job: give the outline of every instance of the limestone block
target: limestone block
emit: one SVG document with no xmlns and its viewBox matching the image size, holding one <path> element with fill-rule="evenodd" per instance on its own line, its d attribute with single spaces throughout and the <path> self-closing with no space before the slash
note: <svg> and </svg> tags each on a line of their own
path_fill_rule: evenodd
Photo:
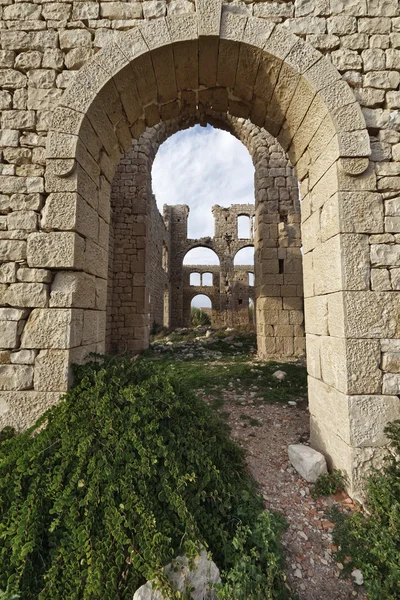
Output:
<svg viewBox="0 0 400 600">
<path fill-rule="evenodd" d="M 16 277 L 19 281 L 29 283 L 51 283 L 52 279 L 52 275 L 51 271 L 45 269 L 25 268 L 23 267 L 18 269 Z"/>
<path fill-rule="evenodd" d="M 48 304 L 48 285 L 41 283 L 14 283 L 9 286 L 3 297 L 4 304 L 17 307 L 46 307 Z"/>
<path fill-rule="evenodd" d="M 0 429 L 6 426 L 10 426 L 14 428 L 18 431 L 23 431 L 32 426 L 39 417 L 49 408 L 58 402 L 60 395 L 57 393 L 49 393 L 31 391 L 21 391 L 17 394 L 14 392 L 0 392 Z"/>
<path fill-rule="evenodd" d="M 384 394 L 393 395 L 395 396 L 398 404 L 398 399 L 397 397 L 400 393 L 400 373 L 387 373 L 383 375 L 383 390 L 382 390 Z M 389 420 L 391 421 L 399 418 L 399 414 L 393 415 L 391 413 Z"/>
<path fill-rule="evenodd" d="M 34 363 L 37 354 L 36 350 L 21 350 L 10 353 L 10 360 L 11 364 L 24 364 L 26 365 Z"/>
<path fill-rule="evenodd" d="M 400 306 L 396 292 L 385 292 L 361 291 L 359 292 L 344 292 L 344 299 L 347 318 L 346 331 L 347 335 L 352 338 L 379 338 L 398 337 L 400 334 Z"/>
<path fill-rule="evenodd" d="M 105 339 L 106 321 L 106 315 L 105 311 L 84 310 L 84 323 L 82 343 L 85 344 L 91 344 L 103 341 Z"/>
<path fill-rule="evenodd" d="M 400 92 L 394 91 L 390 91 L 386 93 L 386 100 L 388 107 L 392 109 L 396 109 L 400 108 Z"/>
<path fill-rule="evenodd" d="M 143 11 L 143 17 L 146 19 L 152 19 L 166 16 L 166 4 L 165 0 L 146 0 L 142 3 Z"/>
<path fill-rule="evenodd" d="M 26 242 L 24 241 L 13 240 L 0 240 L 0 262 L 13 261 L 18 261 L 22 260 L 26 258 Z"/>
<path fill-rule="evenodd" d="M 16 281 L 16 277 L 17 263 L 13 262 L 8 262 L 0 265 L 0 284 L 13 283 Z"/>
<path fill-rule="evenodd" d="M 335 51 L 331 54 L 333 64 L 337 69 L 341 71 L 352 70 L 361 70 L 363 65 L 361 56 L 355 51 L 343 48 Z"/>
<path fill-rule="evenodd" d="M 371 289 L 379 291 L 391 290 L 392 288 L 390 280 L 389 270 L 384 268 L 378 269 L 371 269 Z"/>
<path fill-rule="evenodd" d="M 373 244 L 370 246 L 371 252 L 371 261 L 372 265 L 380 267 L 390 266 L 397 267 L 400 263 L 400 245 L 384 244 Z"/>
<path fill-rule="evenodd" d="M 288 446 L 288 453 L 290 462 L 299 474 L 308 482 L 314 483 L 320 475 L 327 472 L 327 467 L 325 457 L 319 452 L 307 446 L 300 444 L 293 444 Z"/>
<path fill-rule="evenodd" d="M 342 264 L 338 259 L 341 254 L 341 236 L 335 236 L 320 244 L 314 249 L 313 256 L 314 282 L 314 291 L 316 295 L 334 292 L 342 289 L 343 283 L 343 268 Z"/>
<path fill-rule="evenodd" d="M 83 311 L 78 309 L 52 309 L 34 309 L 30 315 L 26 324 L 22 335 L 21 344 L 22 348 L 33 348 L 44 349 L 48 348 L 61 349 L 66 349 L 80 345 L 82 339 L 83 329 Z"/>
<path fill-rule="evenodd" d="M 219 570 L 213 561 L 209 560 L 206 550 L 202 549 L 199 555 L 194 559 L 194 563 L 192 569 L 189 568 L 189 560 L 184 556 L 180 556 L 175 559 L 165 567 L 165 573 L 170 581 L 174 590 L 181 594 L 185 593 L 185 590 L 190 589 L 190 597 L 194 600 L 202 600 L 206 598 L 210 600 L 215 600 L 216 597 L 215 592 L 212 588 L 212 584 L 220 582 Z M 132 600 L 163 600 L 164 596 L 152 587 L 152 582 L 148 581 L 146 584 L 137 589 Z"/>
<path fill-rule="evenodd" d="M 305 298 L 305 318 L 306 332 L 311 334 L 322 335 L 328 335 L 328 300 L 326 296 L 315 296 L 313 297 Z"/>
<path fill-rule="evenodd" d="M 395 89 L 398 87 L 400 80 L 400 74 L 395 71 L 372 71 L 367 73 L 364 77 L 363 83 L 365 87 L 369 87 L 381 89 Z"/>
<path fill-rule="evenodd" d="M 91 34 L 88 30 L 78 29 L 72 30 L 66 30 L 61 32 L 59 38 L 60 42 L 60 46 L 61 50 L 84 46 L 91 46 L 92 40 Z M 111 2 L 107 4 L 113 5 L 114 3 Z"/>
<path fill-rule="evenodd" d="M 173 15 L 178 15 L 178 16 L 194 12 L 195 8 L 194 4 L 188 0 L 173 0 L 168 3 L 168 16 Z"/>
<path fill-rule="evenodd" d="M 309 375 L 318 379 L 321 379 L 321 368 L 320 353 L 321 341 L 322 337 L 317 335 L 307 334 L 306 339 L 307 370 Z"/>
<path fill-rule="evenodd" d="M 98 237 L 98 218 L 96 213 L 85 201 L 79 194 L 63 192 L 65 193 L 53 193 L 48 196 L 45 207 L 42 211 L 42 219 L 41 224 L 43 229 L 75 230 L 79 233 L 86 237 L 90 237 L 96 241 Z"/>
<path fill-rule="evenodd" d="M 396 268 L 398 269 L 392 269 L 390 270 L 391 282 L 391 286 L 393 290 L 400 290 L 400 268 Z"/>
<path fill-rule="evenodd" d="M 341 207 L 340 223 L 341 231 L 346 232 L 369 233 L 378 233 L 383 232 L 383 204 L 382 195 L 370 192 L 361 192 L 341 192 L 339 196 L 339 200 Z"/>
<path fill-rule="evenodd" d="M 375 48 L 371 49 L 364 49 L 361 55 L 363 61 L 364 71 L 375 71 L 384 70 L 386 66 L 386 59 L 385 52 L 381 49 Z"/>
<path fill-rule="evenodd" d="M 392 233 L 400 233 L 400 216 L 393 216 L 389 217 L 385 217 L 385 231 Z"/>
<path fill-rule="evenodd" d="M 10 69 L 2 69 L 0 72 L 0 84 L 3 89 L 16 89 L 26 87 L 27 81 L 26 75 L 16 70 Z"/>
<path fill-rule="evenodd" d="M 108 280 L 96 277 L 96 297 L 95 308 L 102 311 L 106 309 L 107 301 L 107 281 Z"/>
<path fill-rule="evenodd" d="M 89 239 L 86 241 L 85 256 L 85 261 L 86 271 L 95 275 L 99 277 L 105 278 L 107 277 L 108 263 L 109 256 L 108 255 L 108 251 Z"/>
<path fill-rule="evenodd" d="M 347 290 L 368 290 L 370 278 L 370 262 L 369 258 L 370 252 L 370 247 L 367 235 L 351 234 L 342 234 L 340 237 L 340 253 L 342 264 L 343 287 Z M 333 289 L 330 291 L 338 291 Z"/>
<path fill-rule="evenodd" d="M 64 60 L 64 56 L 62 52 L 59 48 L 47 48 L 44 52 L 42 62 L 42 67 L 45 68 L 59 70 L 63 68 Z M 79 5 L 84 3 L 78 3 Z"/>
<path fill-rule="evenodd" d="M 222 4 L 219 0 L 196 0 L 196 10 L 199 21 L 198 26 L 199 36 L 218 36 L 220 33 L 220 28 Z"/>
<path fill-rule="evenodd" d="M 33 267 L 56 268 L 73 268 L 82 269 L 84 266 L 84 252 L 85 244 L 84 239 L 75 233 L 71 232 L 52 232 L 50 233 L 33 233 L 28 236 L 27 253 L 28 266 Z"/>
<path fill-rule="evenodd" d="M 68 307 L 95 308 L 96 294 L 96 286 L 95 277 L 82 272 L 61 272 L 56 274 L 51 290 L 49 307 Z"/>
<path fill-rule="evenodd" d="M 50 88 L 41 89 L 33 88 L 29 88 L 28 93 L 27 108 L 34 110 L 52 110 L 58 105 L 61 100 L 63 94 L 63 90 L 54 88 L 48 89 Z"/>
<path fill-rule="evenodd" d="M 29 232 L 36 231 L 38 222 L 38 216 L 36 212 L 32 211 L 15 211 L 17 212 L 10 213 L 7 220 L 8 228 L 10 230 L 24 230 Z"/>
<path fill-rule="evenodd" d="M 383 354 L 382 359 L 382 370 L 386 372 L 393 373 L 400 373 L 400 352 L 389 352 Z"/>
<path fill-rule="evenodd" d="M 33 367 L 25 365 L 0 365 L 0 390 L 25 390 L 32 387 L 33 379 Z"/>
<path fill-rule="evenodd" d="M 57 350 L 51 349 L 49 350 L 41 350 L 38 355 L 35 362 L 34 383 L 34 389 L 40 391 L 66 391 L 71 383 L 70 362 L 70 350 Z"/>
<path fill-rule="evenodd" d="M 390 422 L 400 418 L 400 405 L 397 396 L 349 396 L 349 422 L 351 434 L 351 441 L 353 446 L 364 447 L 377 447 L 386 445 L 389 441 L 384 433 L 385 426 Z"/>
<path fill-rule="evenodd" d="M 2 125 L 4 129 L 25 129 L 27 130 L 35 128 L 35 114 L 33 111 L 21 110 L 9 110 L 7 111 L 3 111 L 2 116 Z"/>
<path fill-rule="evenodd" d="M 5 348 L 14 349 L 18 344 L 19 337 L 18 332 L 18 321 L 5 320 L 7 321 L 1 321 L 1 333 L 0 344 L 1 348 Z"/>
<path fill-rule="evenodd" d="M 18 145 L 20 132 L 16 130 L 4 130 L 0 131 L 0 146 L 3 147 L 17 147 Z"/>
</svg>

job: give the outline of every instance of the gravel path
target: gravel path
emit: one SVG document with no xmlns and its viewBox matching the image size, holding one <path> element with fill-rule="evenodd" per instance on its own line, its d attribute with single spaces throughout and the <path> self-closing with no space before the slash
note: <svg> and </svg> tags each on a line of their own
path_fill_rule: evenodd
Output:
<svg viewBox="0 0 400 600">
<path fill-rule="evenodd" d="M 364 588 L 340 577 L 340 572 L 343 566 L 335 562 L 332 555 L 334 549 L 331 532 L 333 525 L 325 515 L 326 508 L 334 503 L 344 503 L 349 508 L 357 509 L 345 493 L 316 501 L 312 499 L 308 485 L 294 470 L 287 461 L 287 446 L 292 443 L 307 442 L 309 435 L 309 415 L 304 401 L 294 405 L 260 403 L 255 392 L 236 390 L 232 385 L 223 395 L 224 404 L 219 410 L 225 414 L 233 436 L 246 450 L 248 465 L 259 486 L 264 499 L 266 508 L 276 510 L 284 515 L 289 526 L 282 539 L 286 554 L 286 565 L 287 583 L 294 597 L 300 600 L 366 600 Z"/>
</svg>

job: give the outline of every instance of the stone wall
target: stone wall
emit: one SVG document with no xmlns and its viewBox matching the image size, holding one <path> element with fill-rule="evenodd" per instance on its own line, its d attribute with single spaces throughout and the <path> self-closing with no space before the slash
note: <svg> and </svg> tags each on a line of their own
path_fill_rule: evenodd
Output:
<svg viewBox="0 0 400 600">
<path fill-rule="evenodd" d="M 398 359 L 400 330 L 399 270 L 400 96 L 400 20 L 397 0 L 259 2 L 255 3 L 175 0 L 168 2 L 110 2 L 16 3 L 6 0 L 3 4 L 0 59 L 1 117 L 0 233 L 2 350 L 0 406 L 0 423 L 25 427 L 67 388 L 70 361 L 81 361 L 91 349 L 105 349 L 111 183 L 122 155 L 143 135 L 161 131 L 164 138 L 187 121 L 227 123 L 234 130 L 231 118 L 246 121 L 240 124 L 248 148 L 268 131 L 287 153 L 301 186 L 301 212 L 293 205 L 287 215 L 279 212 L 281 175 L 272 175 L 270 162 L 263 172 L 262 151 L 252 158 L 256 167 L 256 190 L 265 190 L 256 207 L 256 258 L 258 346 L 263 355 L 291 344 L 283 339 L 273 342 L 279 319 L 288 319 L 294 333 L 299 307 L 297 282 L 285 283 L 285 276 L 295 275 L 288 263 L 280 274 L 280 259 L 298 266 L 300 259 L 296 244 L 286 246 L 279 236 L 297 241 L 300 216 L 302 223 L 304 286 L 312 441 L 334 464 L 348 473 L 351 490 L 356 494 L 366 467 L 381 458 L 386 442 L 384 423 L 400 416 Z M 265 276 L 277 275 L 276 284 L 263 281 Z M 280 293 L 290 293 L 288 303 Z"/>
</svg>

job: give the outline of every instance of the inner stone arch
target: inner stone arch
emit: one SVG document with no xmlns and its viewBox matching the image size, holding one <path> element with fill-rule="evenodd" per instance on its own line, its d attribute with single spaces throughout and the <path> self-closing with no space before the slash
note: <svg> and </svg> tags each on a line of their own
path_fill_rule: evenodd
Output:
<svg viewBox="0 0 400 600">
<path fill-rule="evenodd" d="M 52 339 L 44 353 L 56 376 L 50 381 L 54 388 L 24 392 L 24 398 L 44 409 L 46 398 L 35 394 L 63 391 L 65 367 L 73 360 L 82 360 L 89 349 L 104 350 L 111 184 L 120 158 L 142 134 L 157 124 L 193 116 L 200 121 L 227 116 L 250 120 L 253 126 L 268 130 L 288 153 L 300 183 L 305 303 L 312 444 L 324 451 L 333 465 L 348 472 L 350 491 L 358 490 L 364 466 L 385 446 L 384 423 L 398 415 L 398 399 L 382 382 L 380 339 L 398 336 L 399 306 L 393 294 L 377 292 L 370 288 L 369 234 L 381 233 L 381 226 L 365 221 L 364 215 L 377 192 L 375 180 L 368 165 L 369 139 L 360 109 L 345 81 L 321 54 L 277 24 L 234 14 L 213 3 L 211 16 L 206 5 L 195 14 L 140 23 L 90 60 L 62 99 L 62 105 L 55 112 L 47 147 L 46 186 L 47 197 L 42 222 L 43 231 L 28 237 L 29 267 L 45 267 L 56 272 L 52 289 L 63 289 L 67 281 L 74 290 L 85 292 L 63 296 L 62 305 L 32 309 L 22 334 L 21 347 L 43 351 L 44 340 Z M 260 241 L 259 258 L 256 262 L 257 318 L 278 319 L 282 299 L 269 284 L 259 283 L 266 275 L 281 275 L 276 244 L 269 241 L 269 232 L 277 227 L 289 240 L 292 221 L 270 222 L 269 202 L 276 202 L 266 196 L 257 209 L 255 239 Z M 47 362 L 44 355 L 38 363 L 37 386 Z M 267 345 L 271 323 L 265 323 L 261 335 Z M 287 311 L 296 319 L 297 309 L 288 304 Z M 275 298 L 277 308 L 271 309 L 271 298 Z"/>
</svg>

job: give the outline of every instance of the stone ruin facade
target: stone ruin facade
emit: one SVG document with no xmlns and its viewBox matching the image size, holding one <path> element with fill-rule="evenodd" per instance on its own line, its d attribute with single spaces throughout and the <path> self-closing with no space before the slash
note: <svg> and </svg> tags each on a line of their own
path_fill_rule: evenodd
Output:
<svg viewBox="0 0 400 600">
<path fill-rule="evenodd" d="M 0 423 L 22 429 L 58 400 L 68 386 L 70 362 L 84 361 L 90 351 L 118 347 L 134 353 L 149 327 L 149 298 L 144 283 L 152 252 L 161 255 L 161 266 L 153 278 L 162 277 L 163 244 L 143 247 L 143 234 L 158 229 L 159 217 L 147 218 L 141 211 L 151 192 L 150 164 L 157 145 L 170 134 L 195 122 L 227 128 L 247 146 L 255 164 L 255 278 L 258 348 L 261 357 L 300 352 L 304 340 L 300 334 L 303 285 L 312 445 L 325 453 L 331 465 L 348 472 L 350 493 L 357 495 L 367 466 L 379 463 L 385 451 L 384 424 L 400 416 L 400 116 L 400 20 L 398 0 L 310 0 L 243 2 L 239 1 L 197 0 L 22 2 L 3 0 L 0 56 L 1 156 L 0 193 L 0 316 L 1 322 Z M 266 142 L 269 135 L 288 154 L 293 178 L 293 198 Z M 126 152 L 135 152 L 139 164 L 125 170 L 128 196 L 114 197 L 111 185 Z M 293 199 L 299 182 L 302 210 Z"/>
<path fill-rule="evenodd" d="M 250 274 L 254 275 L 254 265 L 234 265 L 234 257 L 241 249 L 254 246 L 254 240 L 252 224 L 254 219 L 254 205 L 242 204 L 225 208 L 215 205 L 212 210 L 215 222 L 215 233 L 213 237 L 207 237 L 196 240 L 187 238 L 187 222 L 190 208 L 186 206 L 167 206 L 170 223 L 180 221 L 180 235 L 176 235 L 171 241 L 171 270 L 172 276 L 171 297 L 172 301 L 171 316 L 172 327 L 190 326 L 191 314 L 191 302 L 196 295 L 203 294 L 208 296 L 212 306 L 210 314 L 212 325 L 216 327 L 243 325 L 250 324 L 249 309 L 249 300 L 255 300 L 255 289 L 250 284 Z M 219 265 L 195 265 L 183 264 L 185 255 L 193 249 L 198 247 L 209 248 L 218 257 Z M 243 239 L 238 237 L 238 220 L 240 216 L 248 217 L 249 221 L 249 236 Z M 192 274 L 199 274 L 199 286 L 190 282 Z M 205 285 L 205 274 L 211 275 L 209 284 Z"/>
</svg>

